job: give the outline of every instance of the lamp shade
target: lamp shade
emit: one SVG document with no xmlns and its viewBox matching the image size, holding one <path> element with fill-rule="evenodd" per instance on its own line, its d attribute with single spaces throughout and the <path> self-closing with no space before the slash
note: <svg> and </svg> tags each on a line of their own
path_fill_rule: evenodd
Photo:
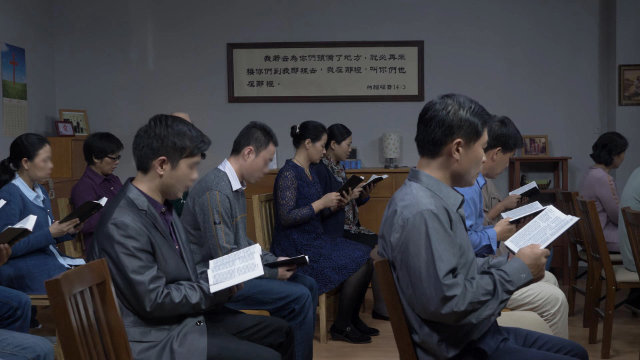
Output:
<svg viewBox="0 0 640 360">
<path fill-rule="evenodd" d="M 382 139 L 382 150 L 384 158 L 400 158 L 400 135 L 397 133 L 384 133 Z"/>
</svg>

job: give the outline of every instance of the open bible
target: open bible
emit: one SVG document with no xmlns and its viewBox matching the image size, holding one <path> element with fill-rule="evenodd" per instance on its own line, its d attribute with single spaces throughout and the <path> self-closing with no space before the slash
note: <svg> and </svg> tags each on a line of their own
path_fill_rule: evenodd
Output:
<svg viewBox="0 0 640 360">
<path fill-rule="evenodd" d="M 523 197 L 533 197 L 531 196 L 536 195 L 541 192 L 540 191 L 536 182 L 535 181 L 531 181 L 531 182 L 525 185 L 510 192 L 509 191 L 509 195 L 520 195 Z"/>
<path fill-rule="evenodd" d="M 97 201 L 88 201 L 84 203 L 74 210 L 59 222 L 62 223 L 78 218 L 82 222 L 83 222 L 96 213 L 105 206 L 107 200 L 106 196 Z"/>
<path fill-rule="evenodd" d="M 364 179 L 363 177 L 357 175 L 353 175 L 336 191 L 341 194 L 344 192 L 348 192 L 349 190 L 353 191 Z"/>
<path fill-rule="evenodd" d="M 209 261 L 208 276 L 210 291 L 212 293 L 232 286 L 257 277 L 263 275 L 264 271 L 261 259 L 261 248 L 259 244 L 256 244 Z"/>
<path fill-rule="evenodd" d="M 549 205 L 539 214 L 507 240 L 505 244 L 512 252 L 517 253 L 522 248 L 532 244 L 537 244 L 544 248 L 551 244 L 559 236 L 580 219 L 574 216 L 564 214 L 552 205 Z"/>
<path fill-rule="evenodd" d="M 12 246 L 20 240 L 25 237 L 31 233 L 36 222 L 37 216 L 33 215 L 29 215 L 15 225 L 6 227 L 0 234 L 0 244 L 7 244 Z"/>
<path fill-rule="evenodd" d="M 365 186 L 371 184 L 375 185 L 376 184 L 381 181 L 389 177 L 385 174 L 381 175 L 372 174 L 368 181 L 363 185 Z"/>
<path fill-rule="evenodd" d="M 535 202 L 527 204 L 512 210 L 505 212 L 501 213 L 502 218 L 511 218 L 510 222 L 516 222 L 522 218 L 536 213 L 541 211 L 545 209 L 545 207 L 541 205 L 537 200 Z"/>
</svg>

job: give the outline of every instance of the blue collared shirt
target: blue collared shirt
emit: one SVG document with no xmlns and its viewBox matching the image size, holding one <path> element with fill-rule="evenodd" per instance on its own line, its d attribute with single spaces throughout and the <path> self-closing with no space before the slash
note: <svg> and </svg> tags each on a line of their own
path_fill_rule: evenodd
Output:
<svg viewBox="0 0 640 360">
<path fill-rule="evenodd" d="M 456 187 L 455 189 L 464 196 L 464 208 L 466 228 L 474 251 L 477 257 L 483 257 L 495 254 L 498 245 L 497 240 L 497 234 L 492 225 L 484 226 L 484 218 L 482 188 L 486 185 L 486 180 L 481 173 L 479 174 L 473 186 L 462 188 Z"/>
</svg>

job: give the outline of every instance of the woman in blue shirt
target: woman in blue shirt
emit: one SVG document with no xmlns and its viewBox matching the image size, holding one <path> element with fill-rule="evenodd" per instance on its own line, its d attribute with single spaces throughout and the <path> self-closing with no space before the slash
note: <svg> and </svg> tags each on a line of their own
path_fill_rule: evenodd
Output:
<svg viewBox="0 0 640 360">
<path fill-rule="evenodd" d="M 8 287 L 30 294 L 41 294 L 46 293 L 44 282 L 68 269 L 74 261 L 61 255 L 54 246 L 58 243 L 69 240 L 78 230 L 79 220 L 75 219 L 61 224 L 53 219 L 50 200 L 46 191 L 39 183 L 50 178 L 53 165 L 51 159 L 51 148 L 46 138 L 38 134 L 26 133 L 17 137 L 11 144 L 9 157 L 0 162 L 0 198 L 7 202 L 0 210 L 0 230 L 13 225 L 30 215 L 36 215 L 37 219 L 31 234 L 13 245 L 10 260 L 0 268 L 0 285 Z"/>
</svg>

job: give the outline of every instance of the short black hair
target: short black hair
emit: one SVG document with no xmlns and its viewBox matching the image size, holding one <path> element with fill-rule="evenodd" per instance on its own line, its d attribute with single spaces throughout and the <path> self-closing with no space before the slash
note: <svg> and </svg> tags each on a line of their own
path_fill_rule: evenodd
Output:
<svg viewBox="0 0 640 360">
<path fill-rule="evenodd" d="M 121 141 L 114 135 L 108 132 L 98 132 L 90 135 L 86 138 L 83 147 L 83 151 L 85 160 L 88 165 L 94 165 L 96 160 L 101 160 L 111 154 L 115 154 L 121 152 L 124 147 Z"/>
<path fill-rule="evenodd" d="M 137 171 L 147 174 L 150 170 L 152 162 L 156 159 L 162 156 L 166 156 L 170 164 L 175 167 L 181 159 L 193 157 L 199 155 L 204 159 L 206 155 L 205 153 L 211 144 L 211 140 L 195 126 L 191 123 L 180 117 L 163 114 L 154 116 L 143 126 L 136 132 L 133 142 L 132 149 Z"/>
<path fill-rule="evenodd" d="M 235 139 L 232 146 L 231 155 L 239 155 L 245 147 L 252 146 L 255 150 L 256 154 L 258 154 L 267 148 L 271 144 L 277 147 L 278 145 L 278 141 L 275 134 L 269 126 L 261 122 L 256 121 L 252 121 L 244 127 L 239 133 Z"/>
<path fill-rule="evenodd" d="M 499 147 L 502 148 L 503 152 L 509 153 L 523 147 L 523 137 L 518 129 L 511 119 L 505 116 L 495 116 L 489 123 L 487 127 L 488 135 L 488 142 L 485 151 L 495 149 Z"/>
<path fill-rule="evenodd" d="M 325 145 L 325 149 L 329 149 L 332 141 L 336 141 L 336 144 L 340 144 L 351 136 L 352 136 L 351 130 L 344 125 L 339 123 L 335 123 L 337 124 L 333 124 L 327 128 L 327 141 Z"/>
<path fill-rule="evenodd" d="M 590 156 L 596 164 L 600 164 L 605 166 L 609 166 L 613 164 L 614 157 L 619 155 L 627 150 L 628 146 L 628 141 L 622 134 L 615 132 L 607 132 L 599 136 L 595 143 L 592 146 L 592 152 Z"/>
<path fill-rule="evenodd" d="M 297 148 L 308 139 L 309 139 L 314 143 L 320 140 L 327 132 L 326 127 L 322 124 L 316 121 L 309 120 L 305 121 L 298 125 L 293 125 L 290 130 L 290 135 L 292 138 L 294 148 L 298 149 Z"/>
<path fill-rule="evenodd" d="M 475 143 L 480 139 L 492 116 L 485 108 L 476 101 L 466 96 L 457 94 L 446 94 L 426 103 L 419 115 L 415 140 L 420 157 L 437 158 L 448 144 L 456 138 L 460 138 L 467 143 Z"/>
</svg>

